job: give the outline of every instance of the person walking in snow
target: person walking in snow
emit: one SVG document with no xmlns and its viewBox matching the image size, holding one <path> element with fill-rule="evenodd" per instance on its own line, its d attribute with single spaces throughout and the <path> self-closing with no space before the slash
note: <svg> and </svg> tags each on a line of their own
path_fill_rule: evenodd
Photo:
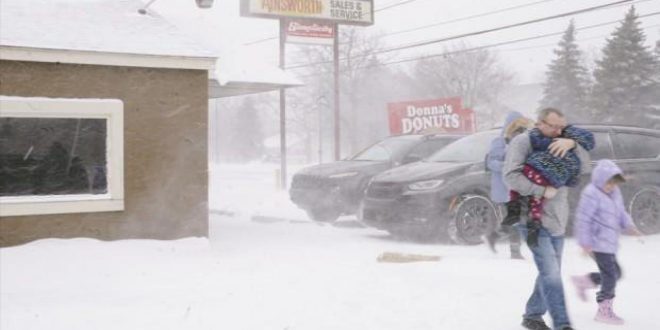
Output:
<svg viewBox="0 0 660 330">
<path fill-rule="evenodd" d="M 527 302 L 522 324 L 526 328 L 532 330 L 550 330 L 543 320 L 544 313 L 549 312 L 555 330 L 573 330 L 567 311 L 561 274 L 561 264 L 563 249 L 564 237 L 569 216 L 568 187 L 564 186 L 558 189 L 551 186 L 543 186 L 536 184 L 528 179 L 523 172 L 526 162 L 533 150 L 529 134 L 524 133 L 515 137 L 510 143 L 507 150 L 503 171 L 505 182 L 510 188 L 526 196 L 532 195 L 545 198 L 542 214 L 542 226 L 532 229 L 537 231 L 538 237 L 537 244 L 529 246 L 538 272 L 533 291 Z M 566 118 L 560 110 L 552 108 L 546 108 L 539 112 L 537 127 L 543 136 L 554 139 L 548 149 L 554 156 L 563 156 L 572 149 L 581 161 L 580 173 L 586 173 L 590 168 L 590 160 L 588 152 L 574 140 L 561 137 L 563 131 L 567 124 Z M 517 225 L 523 237 L 527 237 L 529 231 L 526 225 Z"/>
<path fill-rule="evenodd" d="M 499 219 L 503 219 L 506 215 L 504 207 L 505 203 L 509 202 L 509 189 L 504 182 L 502 171 L 504 163 L 507 144 L 517 135 L 524 132 L 532 126 L 532 121 L 524 117 L 518 112 L 512 112 L 507 115 L 501 134 L 492 141 L 490 147 L 486 160 L 486 167 L 490 174 L 490 198 L 496 205 L 497 210 L 500 215 Z M 496 252 L 495 245 L 498 240 L 502 237 L 507 237 L 509 241 L 510 255 L 511 259 L 523 259 L 520 249 L 521 247 L 521 238 L 519 233 L 511 226 L 500 226 L 486 236 L 486 241 L 493 252 Z"/>
<path fill-rule="evenodd" d="M 614 313 L 613 306 L 616 284 L 622 274 L 616 255 L 620 233 L 624 231 L 634 235 L 642 235 L 633 223 L 631 217 L 625 208 L 621 192 L 617 186 L 625 182 L 622 171 L 612 160 L 600 160 L 592 173 L 591 182 L 582 191 L 576 214 L 576 234 L 578 242 L 585 254 L 592 256 L 598 267 L 599 272 L 571 278 L 577 290 L 579 296 L 583 301 L 587 301 L 586 290 L 594 288 L 600 285 L 600 290 L 595 297 L 599 306 L 594 320 L 604 323 L 619 325 L 624 324 L 624 320 Z"/>
<path fill-rule="evenodd" d="M 539 128 L 534 128 L 528 133 L 533 151 L 528 158 L 523 169 L 523 174 L 531 181 L 538 185 L 545 186 L 551 186 L 558 189 L 564 186 L 575 187 L 579 182 L 581 162 L 577 155 L 571 149 L 563 155 L 555 156 L 548 150 L 554 139 L 543 134 Z M 502 224 L 510 226 L 519 222 L 524 203 L 528 204 L 529 212 L 527 243 L 531 246 L 537 244 L 539 229 L 542 225 L 541 219 L 543 211 L 544 196 L 523 196 L 514 190 L 510 190 L 510 201 L 506 203 L 507 215 Z M 559 137 L 571 139 L 575 141 L 586 150 L 592 150 L 595 145 L 594 135 L 587 130 L 570 125 L 564 127 Z"/>
</svg>

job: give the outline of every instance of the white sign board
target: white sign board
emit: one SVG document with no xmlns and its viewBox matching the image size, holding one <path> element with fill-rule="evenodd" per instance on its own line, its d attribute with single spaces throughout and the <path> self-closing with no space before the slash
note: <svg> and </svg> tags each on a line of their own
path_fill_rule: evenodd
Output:
<svg viewBox="0 0 660 330">
<path fill-rule="evenodd" d="M 291 20 L 290 20 L 286 20 L 286 42 L 297 43 L 323 45 L 333 45 L 334 40 L 335 24 L 324 21 Z"/>
<path fill-rule="evenodd" d="M 373 25 L 373 0 L 346 0 L 342 1 L 328 0 L 241 0 L 241 15 L 245 16 L 269 18 L 301 18 L 323 20 L 346 25 Z"/>
</svg>

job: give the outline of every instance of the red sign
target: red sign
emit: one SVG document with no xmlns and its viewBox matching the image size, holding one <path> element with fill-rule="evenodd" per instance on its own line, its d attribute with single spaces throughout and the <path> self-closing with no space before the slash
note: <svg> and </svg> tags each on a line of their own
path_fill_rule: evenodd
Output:
<svg viewBox="0 0 660 330">
<path fill-rule="evenodd" d="M 299 43 L 306 43 L 317 44 L 332 45 L 334 40 L 334 35 L 335 25 L 333 24 L 321 21 L 301 20 L 287 20 L 286 37 L 286 42 Z"/>
<path fill-rule="evenodd" d="M 390 134 L 410 134 L 430 132 L 437 133 L 445 132 L 448 133 L 472 133 L 476 131 L 476 123 L 474 111 L 470 109 L 463 109 L 461 99 L 458 97 L 451 98 L 428 100 L 388 103 L 389 120 L 390 130 Z"/>
</svg>

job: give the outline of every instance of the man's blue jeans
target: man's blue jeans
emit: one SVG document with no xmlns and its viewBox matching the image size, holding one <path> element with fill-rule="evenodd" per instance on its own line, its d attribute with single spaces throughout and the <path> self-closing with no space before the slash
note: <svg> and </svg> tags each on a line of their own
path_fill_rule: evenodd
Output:
<svg viewBox="0 0 660 330">
<path fill-rule="evenodd" d="M 560 329 L 564 326 L 570 325 L 570 321 L 568 317 L 565 301 L 563 285 L 561 277 L 561 258 L 563 250 L 564 240 L 564 236 L 552 236 L 545 228 L 541 228 L 538 241 L 538 246 L 529 248 L 532 252 L 537 269 L 539 273 L 536 279 L 534 290 L 527 303 L 524 318 L 529 319 L 541 320 L 543 315 L 549 311 L 551 317 L 553 322 L 554 329 Z M 517 226 L 520 231 L 522 236 L 526 239 L 527 235 L 527 228 L 522 224 Z"/>
</svg>

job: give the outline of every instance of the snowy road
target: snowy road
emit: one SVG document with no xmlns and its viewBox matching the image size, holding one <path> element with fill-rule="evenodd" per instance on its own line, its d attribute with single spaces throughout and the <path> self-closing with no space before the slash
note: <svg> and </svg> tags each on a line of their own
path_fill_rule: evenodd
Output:
<svg viewBox="0 0 660 330">
<path fill-rule="evenodd" d="M 519 329 L 520 316 L 535 275 L 528 251 L 523 251 L 528 260 L 511 261 L 504 252 L 494 256 L 483 246 L 470 247 L 400 242 L 379 231 L 358 227 L 349 216 L 335 226 L 322 226 L 308 221 L 288 204 L 284 194 L 259 188 L 258 179 L 241 190 L 239 185 L 226 184 L 211 191 L 216 210 L 211 216 L 211 239 L 192 238 L 174 241 L 132 240 L 105 242 L 88 239 L 47 239 L 16 247 L 0 249 L 0 329 L 7 330 L 137 329 L 142 330 L 186 329 L 323 330 L 408 330 L 413 329 L 498 330 Z M 621 329 L 642 330 L 657 329 L 660 321 L 657 311 L 657 296 L 660 291 L 660 236 L 653 236 L 641 244 L 631 238 L 624 238 L 620 257 L 625 276 L 618 289 L 617 310 L 629 322 Z M 594 330 L 608 327 L 594 323 L 595 302 L 579 302 L 572 287 L 566 286 L 570 313 L 577 330 Z M 568 240 L 565 252 L 564 277 L 594 269 L 594 265 L 580 255 L 574 241 Z M 388 251 L 442 256 L 441 261 L 399 264 L 377 262 L 378 255 Z M 268 210 L 278 210 L 278 216 L 294 219 L 289 221 L 252 221 L 253 215 L 266 214 Z M 240 199 L 242 195 L 256 197 L 243 203 L 231 203 L 232 198 Z M 231 211 L 233 216 L 219 215 Z"/>
</svg>

